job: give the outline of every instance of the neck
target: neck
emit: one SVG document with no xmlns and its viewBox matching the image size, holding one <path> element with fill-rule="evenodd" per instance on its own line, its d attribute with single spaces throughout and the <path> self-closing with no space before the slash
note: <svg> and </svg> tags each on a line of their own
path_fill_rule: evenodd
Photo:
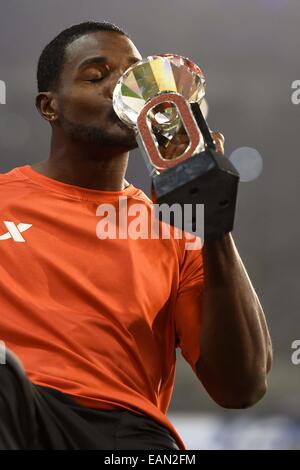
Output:
<svg viewBox="0 0 300 470">
<path fill-rule="evenodd" d="M 95 189 L 107 191 L 120 191 L 128 186 L 128 182 L 124 179 L 128 163 L 129 152 L 116 147 L 102 147 L 92 144 L 88 144 L 72 140 L 66 140 L 59 142 L 52 135 L 50 154 L 48 160 L 31 165 L 33 169 L 46 176 L 62 182 L 90 189 Z"/>
</svg>

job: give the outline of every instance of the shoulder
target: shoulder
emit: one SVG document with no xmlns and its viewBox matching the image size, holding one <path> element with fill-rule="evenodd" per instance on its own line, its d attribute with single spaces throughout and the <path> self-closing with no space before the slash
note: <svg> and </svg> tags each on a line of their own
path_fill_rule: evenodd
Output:
<svg viewBox="0 0 300 470">
<path fill-rule="evenodd" d="M 6 204 L 10 201 L 15 200 L 21 196 L 28 191 L 28 178 L 19 171 L 19 167 L 16 167 L 5 173 L 0 173 L 0 195 L 1 193 L 0 199 L 1 207 Z"/>
<path fill-rule="evenodd" d="M 16 167 L 4 173 L 0 173 L 0 185 L 5 185 L 13 182 L 22 181 L 27 178 L 19 171 L 19 167 Z"/>
</svg>

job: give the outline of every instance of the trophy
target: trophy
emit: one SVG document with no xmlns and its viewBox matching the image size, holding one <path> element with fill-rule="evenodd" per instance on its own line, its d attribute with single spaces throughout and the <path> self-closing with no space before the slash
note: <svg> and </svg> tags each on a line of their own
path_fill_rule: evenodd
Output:
<svg viewBox="0 0 300 470">
<path fill-rule="evenodd" d="M 178 203 L 183 210 L 184 230 L 194 233 L 196 223 L 195 210 L 185 211 L 186 206 L 194 208 L 198 205 L 204 205 L 204 239 L 219 238 L 233 229 L 239 175 L 229 159 L 216 151 L 216 146 L 200 107 L 205 94 L 205 78 L 200 68 L 190 60 L 179 55 L 161 54 L 143 59 L 132 66 L 120 77 L 113 94 L 113 108 L 121 121 L 135 130 L 137 142 L 144 158 L 151 177 L 155 201 L 160 205 L 165 203 L 171 206 Z"/>
</svg>

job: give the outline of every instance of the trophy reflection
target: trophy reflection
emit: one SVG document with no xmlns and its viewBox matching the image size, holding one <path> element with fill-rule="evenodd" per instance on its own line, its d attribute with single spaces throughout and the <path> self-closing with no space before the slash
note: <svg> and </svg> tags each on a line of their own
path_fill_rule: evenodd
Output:
<svg viewBox="0 0 300 470">
<path fill-rule="evenodd" d="M 113 96 L 113 107 L 120 120 L 129 127 L 135 129 L 137 141 L 152 179 L 156 202 L 160 205 L 166 202 L 169 206 L 178 203 L 182 209 L 184 230 L 195 233 L 196 221 L 196 206 L 204 204 L 204 227 L 202 233 L 205 239 L 219 238 L 233 229 L 239 174 L 228 159 L 216 151 L 216 146 L 201 110 L 200 106 L 205 94 L 205 78 L 200 68 L 188 59 L 177 55 L 163 54 L 148 57 L 131 66 L 120 78 L 115 88 Z M 187 205 L 195 209 L 191 211 L 184 211 Z"/>
</svg>

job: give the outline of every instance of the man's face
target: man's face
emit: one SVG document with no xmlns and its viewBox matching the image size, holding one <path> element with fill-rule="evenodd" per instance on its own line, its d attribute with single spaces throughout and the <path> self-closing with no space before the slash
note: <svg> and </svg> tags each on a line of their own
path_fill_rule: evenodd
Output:
<svg viewBox="0 0 300 470">
<path fill-rule="evenodd" d="M 85 142 L 108 146 L 118 146 L 126 151 L 137 147 L 134 131 L 130 129 L 121 122 L 113 110 L 112 103 L 113 90 L 119 78 L 129 66 L 141 59 L 140 54 L 130 39 L 116 32 L 102 31 L 85 35 L 77 39 L 66 48 L 66 60 L 61 74 L 59 88 L 57 93 L 59 109 L 58 115 L 60 124 L 67 134 Z"/>
</svg>

